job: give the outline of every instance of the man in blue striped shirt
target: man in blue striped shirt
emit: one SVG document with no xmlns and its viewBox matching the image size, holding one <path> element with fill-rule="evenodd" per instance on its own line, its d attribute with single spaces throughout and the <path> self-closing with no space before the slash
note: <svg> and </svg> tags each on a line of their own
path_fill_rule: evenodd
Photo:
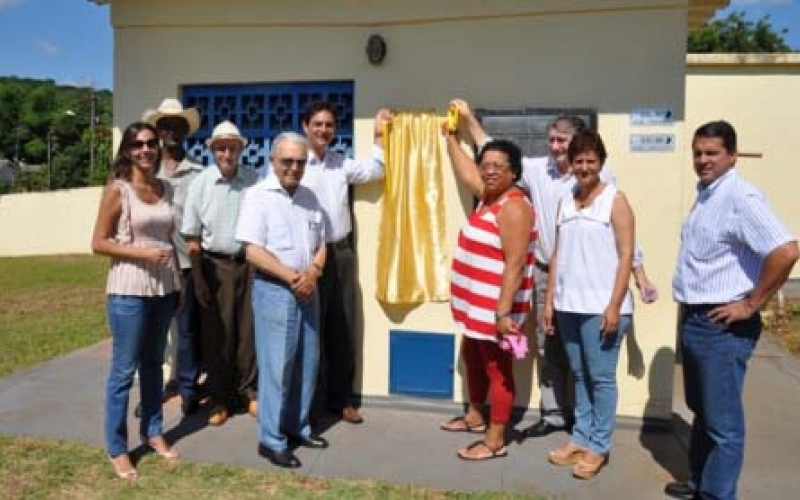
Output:
<svg viewBox="0 0 800 500">
<path fill-rule="evenodd" d="M 665 493 L 682 498 L 735 499 L 737 482 L 743 462 L 745 425 L 742 392 L 747 363 L 760 336 L 761 324 L 759 310 L 784 283 L 799 255 L 797 241 L 769 208 L 762 193 L 742 178 L 735 168 L 737 155 L 736 132 L 728 122 L 715 120 L 696 129 L 692 143 L 694 168 L 699 178 L 697 198 L 682 228 L 682 240 L 673 283 L 673 297 L 681 305 L 680 330 L 686 403 L 694 413 L 689 448 L 690 481 L 667 484 Z"/>
</svg>

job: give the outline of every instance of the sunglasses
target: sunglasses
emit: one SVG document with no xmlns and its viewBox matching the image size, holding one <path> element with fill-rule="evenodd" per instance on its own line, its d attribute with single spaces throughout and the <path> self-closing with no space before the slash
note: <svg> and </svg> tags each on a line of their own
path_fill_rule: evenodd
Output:
<svg viewBox="0 0 800 500">
<path fill-rule="evenodd" d="M 159 140 L 154 138 L 146 141 L 140 140 L 135 140 L 130 143 L 130 149 L 142 149 L 146 145 L 150 149 L 157 149 L 159 146 Z"/>
<path fill-rule="evenodd" d="M 305 168 L 308 159 L 281 158 L 278 161 L 281 166 L 286 169 L 289 169 L 295 166 L 298 168 Z"/>
</svg>

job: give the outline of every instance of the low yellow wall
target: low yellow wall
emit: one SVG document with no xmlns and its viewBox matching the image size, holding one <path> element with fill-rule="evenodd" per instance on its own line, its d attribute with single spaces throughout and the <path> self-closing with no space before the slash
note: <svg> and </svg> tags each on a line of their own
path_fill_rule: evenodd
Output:
<svg viewBox="0 0 800 500">
<path fill-rule="evenodd" d="M 100 187 L 87 188 L 38 193 L 13 194 L 0 196 L 0 256 L 15 256 L 78 253 L 91 253 L 90 241 L 102 191 Z"/>
</svg>

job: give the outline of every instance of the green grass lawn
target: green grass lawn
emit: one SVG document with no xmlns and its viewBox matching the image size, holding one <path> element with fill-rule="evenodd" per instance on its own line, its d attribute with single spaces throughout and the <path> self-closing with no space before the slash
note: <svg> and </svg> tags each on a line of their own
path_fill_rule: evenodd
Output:
<svg viewBox="0 0 800 500">
<path fill-rule="evenodd" d="M 268 498 L 291 499 L 319 498 L 366 499 L 509 499 L 522 497 L 504 493 L 460 493 L 392 485 L 375 481 L 325 480 L 298 475 L 230 466 L 183 463 L 168 468 L 161 459 L 152 455 L 145 456 L 138 465 L 143 479 L 132 485 L 116 478 L 102 450 L 84 445 L 48 439 L 4 436 L 0 433 L 0 497 L 4 500 L 35 498 L 84 499 L 149 498 L 188 499 L 209 498 Z M 0 377 L 92 344 L 107 336 L 104 293 L 108 259 L 94 256 L 59 256 L 51 257 L 0 258 Z"/>
<path fill-rule="evenodd" d="M 108 258 L 86 255 L 76 256 L 0 258 L 0 347 L 0 377 L 89 345 L 107 336 L 104 287 L 108 263 Z"/>
</svg>

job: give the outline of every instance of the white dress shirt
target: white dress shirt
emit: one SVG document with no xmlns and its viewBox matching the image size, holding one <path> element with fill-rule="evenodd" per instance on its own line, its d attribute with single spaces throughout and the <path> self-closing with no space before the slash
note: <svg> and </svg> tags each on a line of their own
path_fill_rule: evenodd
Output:
<svg viewBox="0 0 800 500">
<path fill-rule="evenodd" d="M 241 244 L 250 243 L 265 249 L 284 265 L 298 272 L 305 270 L 311 265 L 316 252 L 325 241 L 325 230 L 322 210 L 314 193 L 300 184 L 292 196 L 283 188 L 275 175 L 270 175 L 248 190 L 245 194 L 236 230 L 236 238 Z"/>
<path fill-rule="evenodd" d="M 350 184 L 360 184 L 384 178 L 384 168 L 383 149 L 374 145 L 372 158 L 368 160 L 356 160 L 344 157 L 341 153 L 334 151 L 327 151 L 322 159 L 318 158 L 313 152 L 309 151 L 309 160 L 301 184 L 312 190 L 316 195 L 323 210 L 327 242 L 331 243 L 340 241 L 349 235 L 352 228 L 348 189 Z"/>
<path fill-rule="evenodd" d="M 706 187 L 699 184 L 697 199 L 682 227 L 681 242 L 673 283 L 673 295 L 676 302 L 695 305 L 727 303 L 745 298 L 757 284 L 764 260 L 768 254 L 782 244 L 795 240 L 784 225 L 769 208 L 763 194 L 745 180 L 733 168 Z"/>
</svg>

